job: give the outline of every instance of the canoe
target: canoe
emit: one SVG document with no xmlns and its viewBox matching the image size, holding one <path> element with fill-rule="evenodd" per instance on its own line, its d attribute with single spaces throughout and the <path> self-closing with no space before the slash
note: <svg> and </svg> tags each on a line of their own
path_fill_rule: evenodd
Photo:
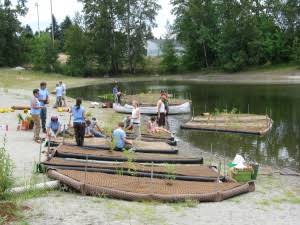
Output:
<svg viewBox="0 0 300 225">
<path fill-rule="evenodd" d="M 162 179 L 143 177 L 128 176 L 120 174 L 109 174 L 97 172 L 80 171 L 72 170 L 51 169 L 47 171 L 47 175 L 51 178 L 57 180 L 66 185 L 85 195 L 91 195 L 96 196 L 103 195 L 109 197 L 126 200 L 135 201 L 167 201 L 169 202 L 189 200 L 193 199 L 202 202 L 212 201 L 215 202 L 221 201 L 240 194 L 254 191 L 256 185 L 252 182 L 246 183 L 226 182 L 222 183 L 214 182 L 209 182 L 187 181 L 178 180 Z"/>
<path fill-rule="evenodd" d="M 170 105 L 169 108 L 169 114 L 171 115 L 182 114 L 186 114 L 191 112 L 191 103 L 189 102 L 185 102 L 185 103 L 178 105 Z M 131 114 L 133 107 L 132 105 L 125 104 L 124 106 L 115 103 L 113 104 L 113 108 L 116 112 L 120 113 Z M 156 115 L 157 113 L 157 107 L 155 106 L 141 106 L 140 109 L 141 114 Z"/>
</svg>

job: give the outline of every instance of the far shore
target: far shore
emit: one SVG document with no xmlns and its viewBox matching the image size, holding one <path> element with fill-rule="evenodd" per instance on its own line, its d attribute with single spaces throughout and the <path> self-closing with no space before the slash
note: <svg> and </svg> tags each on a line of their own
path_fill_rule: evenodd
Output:
<svg viewBox="0 0 300 225">
<path fill-rule="evenodd" d="M 0 88 L 20 88 L 26 90 L 30 90 L 38 85 L 40 81 L 45 80 L 47 81 L 49 89 L 54 88 L 56 83 L 60 80 L 63 80 L 68 86 L 68 88 L 109 83 L 113 83 L 114 81 L 123 82 L 144 82 L 156 80 L 167 81 L 190 82 L 195 82 L 205 84 L 239 84 L 262 85 L 266 84 L 271 85 L 276 85 L 283 84 L 281 85 L 300 84 L 300 67 L 291 66 L 289 67 L 285 67 L 278 69 L 252 70 L 244 72 L 232 73 L 228 74 L 219 72 L 213 73 L 214 72 L 206 73 L 202 72 L 194 73 L 169 75 L 161 75 L 157 74 L 147 75 L 125 75 L 87 78 L 79 77 L 74 77 L 53 73 L 45 73 L 37 71 L 27 70 L 17 70 L 14 68 L 4 68 L 0 69 Z"/>
</svg>

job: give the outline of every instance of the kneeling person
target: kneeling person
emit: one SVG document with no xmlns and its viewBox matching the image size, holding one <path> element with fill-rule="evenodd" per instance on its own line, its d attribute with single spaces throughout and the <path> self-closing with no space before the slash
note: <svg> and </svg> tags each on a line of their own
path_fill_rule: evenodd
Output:
<svg viewBox="0 0 300 225">
<path fill-rule="evenodd" d="M 59 121 L 58 122 L 58 117 L 56 116 L 52 116 L 50 121 L 47 127 L 47 136 L 48 138 L 52 137 L 56 138 L 61 132 L 61 125 Z"/>
<path fill-rule="evenodd" d="M 116 152 L 117 151 L 123 151 L 123 149 L 125 149 L 129 147 L 128 145 L 132 145 L 132 141 L 127 139 L 125 131 L 123 130 L 124 124 L 125 123 L 121 122 L 118 124 L 118 128 L 113 131 L 113 138 Z"/>
</svg>

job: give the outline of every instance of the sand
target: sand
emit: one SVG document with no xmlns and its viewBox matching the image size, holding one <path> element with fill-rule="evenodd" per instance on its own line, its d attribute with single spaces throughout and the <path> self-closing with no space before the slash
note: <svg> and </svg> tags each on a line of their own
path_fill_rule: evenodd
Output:
<svg viewBox="0 0 300 225">
<path fill-rule="evenodd" d="M 245 225 L 250 224 L 278 225 L 285 224 L 293 225 L 299 224 L 300 218 L 300 178 L 296 177 L 280 176 L 274 168 L 264 169 L 260 170 L 267 175 L 260 175 L 256 184 L 256 192 L 243 195 L 218 203 L 198 203 L 192 202 L 175 204 L 155 203 L 142 203 L 122 201 L 100 197 L 92 197 L 82 196 L 76 193 L 69 193 L 56 191 L 50 192 L 47 196 L 31 199 L 24 203 L 33 209 L 26 212 L 25 218 L 29 224 L 60 224 L 58 225 L 77 224 L 83 225 L 94 224 L 112 225 L 119 224 L 141 225 L 162 224 L 168 225 L 200 224 L 241 224 Z M 20 185 L 25 180 L 32 176 L 32 171 L 33 163 L 39 159 L 39 144 L 34 143 L 32 140 L 33 135 L 32 131 L 16 131 L 17 123 L 17 112 L 11 113 L 0 114 L 0 124 L 10 126 L 7 135 L 7 149 L 15 165 L 14 175 Z M 1 100 L 0 107 L 5 107 L 18 104 L 28 104 L 31 94 L 30 92 L 17 90 L 9 90 L 6 92 L 0 91 Z M 196 156 L 203 155 L 204 159 L 208 159 L 212 156 L 180 140 L 178 148 L 182 148 L 189 149 L 189 154 Z M 58 114 L 55 109 L 49 107 L 48 115 L 53 114 Z M 103 109 L 94 109 L 94 113 L 103 113 Z M 66 115 L 60 113 L 59 115 L 66 120 Z M 5 131 L 1 131 L 0 137 L 3 137 Z"/>
</svg>

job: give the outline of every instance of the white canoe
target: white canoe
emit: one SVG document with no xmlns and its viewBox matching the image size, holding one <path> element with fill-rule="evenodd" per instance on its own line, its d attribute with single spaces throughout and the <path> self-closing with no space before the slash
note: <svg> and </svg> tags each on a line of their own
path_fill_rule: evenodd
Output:
<svg viewBox="0 0 300 225">
<path fill-rule="evenodd" d="M 169 113 L 170 115 L 179 114 L 183 114 L 190 113 L 191 111 L 191 106 L 190 102 L 185 102 L 185 103 L 178 105 L 170 105 L 169 108 Z M 132 105 L 125 104 L 124 106 L 114 103 L 113 106 L 113 108 L 116 112 L 121 113 L 131 114 L 133 107 Z M 157 107 L 155 106 L 141 106 L 140 108 L 141 114 L 146 114 L 153 115 L 157 114 Z"/>
</svg>

